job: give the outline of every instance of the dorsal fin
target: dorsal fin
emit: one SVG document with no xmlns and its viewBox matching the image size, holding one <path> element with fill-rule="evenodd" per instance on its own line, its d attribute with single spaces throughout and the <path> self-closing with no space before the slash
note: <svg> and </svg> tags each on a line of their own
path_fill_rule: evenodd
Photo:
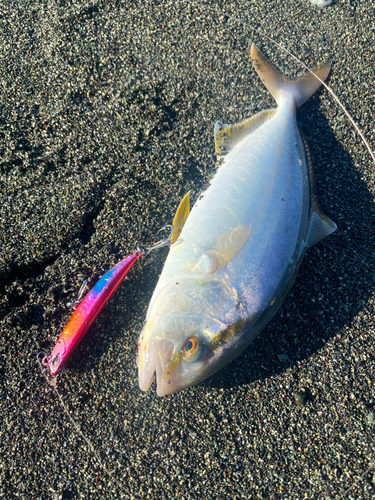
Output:
<svg viewBox="0 0 375 500">
<path fill-rule="evenodd" d="M 230 125 L 219 122 L 216 122 L 214 129 L 215 149 L 216 154 L 220 155 L 230 151 L 234 147 L 246 136 L 249 135 L 274 116 L 278 110 L 272 109 L 263 111 L 237 124 Z"/>
<path fill-rule="evenodd" d="M 315 178 L 310 149 L 303 133 L 302 135 L 302 139 L 304 143 L 309 172 L 311 190 L 312 194 L 312 212 L 308 232 L 305 243 L 305 247 L 310 247 L 317 243 L 336 230 L 337 226 L 333 221 L 323 214 L 319 206 L 315 193 Z"/>
</svg>

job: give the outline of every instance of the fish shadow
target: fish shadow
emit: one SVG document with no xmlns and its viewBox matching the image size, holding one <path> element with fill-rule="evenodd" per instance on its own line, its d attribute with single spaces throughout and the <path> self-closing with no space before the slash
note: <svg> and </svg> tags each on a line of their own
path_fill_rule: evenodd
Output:
<svg viewBox="0 0 375 500">
<path fill-rule="evenodd" d="M 375 208 L 373 197 L 354 162 L 340 143 L 353 143 L 353 150 L 365 149 L 359 138 L 354 140 L 350 127 L 344 124 L 335 135 L 331 126 L 318 108 L 318 97 L 314 97 L 302 107 L 297 121 L 308 143 L 313 162 L 317 198 L 322 209 L 338 226 L 337 231 L 308 250 L 292 288 L 277 314 L 261 333 L 242 354 L 209 379 L 203 382 L 204 387 L 231 388 L 245 385 L 279 375 L 289 368 L 296 371 L 300 362 L 309 358 L 322 349 L 327 341 L 338 335 L 346 325 L 351 325 L 358 312 L 362 309 L 375 290 L 374 270 L 375 262 L 374 243 Z M 373 168 L 370 157 L 367 153 L 368 165 Z"/>
</svg>

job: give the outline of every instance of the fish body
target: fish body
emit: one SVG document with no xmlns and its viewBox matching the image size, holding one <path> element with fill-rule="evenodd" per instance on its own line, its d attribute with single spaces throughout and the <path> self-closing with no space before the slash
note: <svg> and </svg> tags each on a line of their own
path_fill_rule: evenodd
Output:
<svg viewBox="0 0 375 500">
<path fill-rule="evenodd" d="M 139 385 L 142 390 L 147 390 L 156 375 L 158 396 L 164 396 L 193 385 L 210 376 L 240 353 L 260 332 L 278 310 L 294 280 L 306 249 L 335 230 L 337 226 L 321 213 L 316 203 L 312 188 L 310 160 L 296 122 L 296 109 L 322 84 L 312 73 L 293 80 L 286 79 L 271 65 L 254 45 L 251 54 L 255 68 L 276 100 L 279 107 L 261 113 L 235 126 L 215 124 L 215 150 L 228 152 L 207 190 L 199 197 L 186 221 L 179 238 L 172 246 L 149 306 L 145 326 L 140 337 L 138 348 Z M 314 70 L 322 81 L 327 77 L 331 65 L 325 64 Z"/>
<path fill-rule="evenodd" d="M 60 336 L 51 354 L 47 359 L 49 370 L 52 376 L 55 376 L 60 369 L 64 366 L 73 352 L 97 318 L 105 306 L 135 263 L 144 254 L 137 251 L 123 259 L 109 270 L 95 285 L 84 298 L 75 310 Z"/>
</svg>

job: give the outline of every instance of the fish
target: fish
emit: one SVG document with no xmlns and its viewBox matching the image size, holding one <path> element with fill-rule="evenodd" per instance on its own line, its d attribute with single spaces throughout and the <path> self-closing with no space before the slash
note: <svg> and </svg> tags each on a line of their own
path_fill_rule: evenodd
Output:
<svg viewBox="0 0 375 500">
<path fill-rule="evenodd" d="M 101 278 L 83 299 L 75 310 L 62 332 L 49 356 L 45 356 L 41 362 L 44 366 L 48 365 L 50 375 L 53 377 L 65 366 L 68 360 L 81 341 L 102 311 L 107 303 L 125 278 L 138 259 L 144 256 L 144 252 L 137 251 L 123 259 L 114 266 L 105 274 Z"/>
<path fill-rule="evenodd" d="M 311 73 L 292 79 L 286 78 L 273 66 L 256 46 L 252 45 L 250 55 L 255 69 L 264 84 L 276 101 L 277 108 L 263 111 L 237 124 L 227 125 L 217 122 L 214 127 L 215 149 L 218 154 L 226 153 L 208 188 L 196 201 L 177 240 L 172 244 L 148 308 L 144 326 L 139 338 L 137 359 L 140 390 L 147 391 L 156 377 L 157 396 L 167 396 L 197 384 L 212 375 L 240 354 L 259 334 L 279 309 L 294 281 L 306 250 L 336 230 L 336 224 L 321 212 L 315 195 L 311 159 L 305 141 L 297 125 L 296 111 L 319 87 L 331 71 L 329 61 L 320 65 Z"/>
</svg>

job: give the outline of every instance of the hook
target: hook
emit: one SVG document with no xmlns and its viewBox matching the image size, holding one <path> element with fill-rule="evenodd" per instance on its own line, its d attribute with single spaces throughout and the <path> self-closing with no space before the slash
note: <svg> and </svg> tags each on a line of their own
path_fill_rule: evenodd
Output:
<svg viewBox="0 0 375 500">
<path fill-rule="evenodd" d="M 57 376 L 53 377 L 50 374 L 48 361 L 49 357 L 44 351 L 40 351 L 37 355 L 36 357 L 41 371 L 42 376 L 43 376 L 48 384 L 54 387 L 56 387 L 57 381 Z"/>
<path fill-rule="evenodd" d="M 158 233 L 163 230 L 168 228 L 170 229 L 170 233 L 168 237 L 157 242 L 150 247 L 146 249 L 146 251 L 145 255 L 147 255 L 152 251 L 156 249 L 161 248 L 165 246 L 169 246 L 171 243 L 171 239 L 173 232 L 173 226 L 171 225 L 166 225 L 158 231 Z"/>
<path fill-rule="evenodd" d="M 48 370 L 48 358 L 47 354 L 43 351 L 41 351 L 36 355 L 37 361 L 41 370 L 42 375 L 45 376 L 45 374 Z"/>
<path fill-rule="evenodd" d="M 75 310 L 81 301 L 85 291 L 87 283 L 87 280 L 84 280 L 82 284 L 78 293 L 78 297 L 77 297 L 76 301 L 72 302 L 68 302 L 66 306 L 71 307 Z"/>
</svg>

